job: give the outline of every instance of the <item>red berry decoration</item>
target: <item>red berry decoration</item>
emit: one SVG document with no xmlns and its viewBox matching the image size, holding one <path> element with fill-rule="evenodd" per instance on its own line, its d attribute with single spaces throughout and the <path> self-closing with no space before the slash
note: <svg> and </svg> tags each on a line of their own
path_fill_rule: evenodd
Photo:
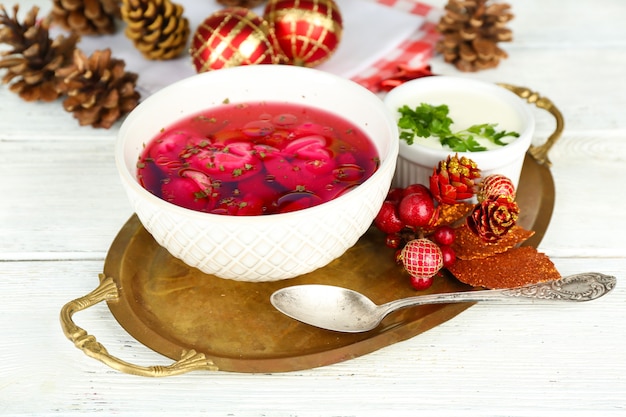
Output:
<svg viewBox="0 0 626 417">
<path fill-rule="evenodd" d="M 325 61 L 334 53 L 338 46 L 342 35 L 343 27 L 342 17 L 336 3 L 332 0 L 269 0 L 264 12 L 264 16 L 275 36 L 276 49 L 280 50 L 291 64 L 310 67 L 318 65 Z"/>
<path fill-rule="evenodd" d="M 195 31 L 191 43 L 190 52 L 193 64 L 199 73 L 223 68 L 245 65 L 260 64 L 276 64 L 281 62 L 280 53 L 276 50 L 271 38 L 269 27 L 265 21 L 247 8 L 239 7 L 231 7 L 215 12 L 204 20 Z"/>
<path fill-rule="evenodd" d="M 390 234 L 386 236 L 385 242 L 386 246 L 390 248 L 395 249 L 399 248 L 402 239 L 401 238 L 398 234 Z"/>
<path fill-rule="evenodd" d="M 456 255 L 452 247 L 445 245 L 441 245 L 440 248 L 443 258 L 443 266 L 444 268 L 448 268 L 454 264 L 456 260 Z"/>
<path fill-rule="evenodd" d="M 438 245 L 428 239 L 423 238 L 421 239 L 415 239 L 407 243 L 402 250 L 401 255 L 402 261 L 405 269 L 412 277 L 424 279 L 433 277 L 443 266 L 443 256 L 441 250 Z"/>
<path fill-rule="evenodd" d="M 430 236 L 432 240 L 440 245 L 444 245 L 448 246 L 454 244 L 455 236 L 455 230 L 449 226 L 445 225 L 437 228 Z"/>
<path fill-rule="evenodd" d="M 434 277 L 425 278 L 415 277 L 411 276 L 411 284 L 414 289 L 419 291 L 427 289 L 431 286 L 432 286 L 434 279 Z"/>
<path fill-rule="evenodd" d="M 403 196 L 404 190 L 403 188 L 391 188 L 388 193 L 386 199 L 386 201 L 397 203 L 401 200 Z"/>
<path fill-rule="evenodd" d="M 403 197 L 398 206 L 398 212 L 400 220 L 406 225 L 415 228 L 420 228 L 428 226 L 436 220 L 436 211 L 433 199 L 430 193 L 426 194 L 420 193 L 414 193 Z"/>
<path fill-rule="evenodd" d="M 394 203 L 389 201 L 385 201 L 382 206 L 379 212 L 374 220 L 374 224 L 378 229 L 387 234 L 393 234 L 401 231 L 404 226 L 404 224 L 399 217 L 396 207 Z"/>
<path fill-rule="evenodd" d="M 422 184 L 412 184 L 403 189 L 402 195 L 405 196 L 412 194 L 422 194 L 427 195 L 432 197 L 432 195 L 429 189 L 429 188 Z"/>
<path fill-rule="evenodd" d="M 507 177 L 500 174 L 493 174 L 484 178 L 480 185 L 480 188 L 477 197 L 480 202 L 490 199 L 494 199 L 500 196 L 506 196 L 515 199 L 515 188 L 511 180 Z"/>
</svg>

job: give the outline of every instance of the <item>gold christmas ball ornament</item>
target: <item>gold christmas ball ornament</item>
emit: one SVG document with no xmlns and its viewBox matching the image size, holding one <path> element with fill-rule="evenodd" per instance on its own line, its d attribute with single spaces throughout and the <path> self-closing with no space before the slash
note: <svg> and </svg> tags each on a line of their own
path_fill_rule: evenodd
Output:
<svg viewBox="0 0 626 417">
<path fill-rule="evenodd" d="M 339 45 L 343 30 L 342 16 L 336 3 L 332 0 L 269 0 L 264 12 L 264 19 L 268 22 L 276 43 L 276 48 L 280 50 L 291 64 L 312 67 L 320 64 L 330 58 Z"/>
<path fill-rule="evenodd" d="M 258 15 L 246 8 L 240 7 L 229 7 L 214 13 L 208 17 L 199 25 L 194 34 L 191 42 L 190 53 L 194 67 L 199 73 L 217 69 L 244 65 L 265 64 L 275 64 L 280 63 L 281 59 L 272 42 L 268 24 Z"/>
</svg>

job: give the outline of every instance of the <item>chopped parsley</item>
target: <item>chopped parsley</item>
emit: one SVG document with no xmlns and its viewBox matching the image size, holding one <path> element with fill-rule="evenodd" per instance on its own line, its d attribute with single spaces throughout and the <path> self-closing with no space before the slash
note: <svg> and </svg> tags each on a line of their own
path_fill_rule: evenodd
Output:
<svg viewBox="0 0 626 417">
<path fill-rule="evenodd" d="M 405 141 L 410 145 L 414 143 L 415 136 L 425 138 L 433 136 L 438 138 L 442 146 L 447 146 L 455 152 L 472 152 L 485 151 L 487 148 L 479 143 L 477 138 L 483 138 L 499 146 L 504 146 L 508 144 L 501 139 L 505 137 L 519 137 L 519 132 L 496 131 L 497 124 L 486 123 L 473 125 L 467 129 L 456 132 L 452 132 L 450 127 L 454 121 L 448 116 L 449 110 L 447 105 L 434 106 L 423 102 L 413 110 L 407 104 L 398 109 L 401 116 L 398 122 L 400 130 L 400 139 Z"/>
</svg>

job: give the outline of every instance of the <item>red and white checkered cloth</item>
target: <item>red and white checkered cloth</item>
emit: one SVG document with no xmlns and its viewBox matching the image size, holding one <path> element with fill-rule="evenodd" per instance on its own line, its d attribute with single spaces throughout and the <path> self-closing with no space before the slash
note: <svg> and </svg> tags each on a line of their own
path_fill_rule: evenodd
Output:
<svg viewBox="0 0 626 417">
<path fill-rule="evenodd" d="M 427 4 L 414 0 L 376 0 L 378 3 L 424 17 L 425 21 L 415 33 L 403 42 L 391 53 L 374 64 L 361 74 L 352 78 L 352 80 L 375 92 L 380 91 L 380 83 L 397 72 L 400 65 L 405 65 L 412 68 L 420 68 L 426 65 L 434 53 L 434 48 L 439 35 L 435 28 L 441 15 L 441 11 Z"/>
</svg>

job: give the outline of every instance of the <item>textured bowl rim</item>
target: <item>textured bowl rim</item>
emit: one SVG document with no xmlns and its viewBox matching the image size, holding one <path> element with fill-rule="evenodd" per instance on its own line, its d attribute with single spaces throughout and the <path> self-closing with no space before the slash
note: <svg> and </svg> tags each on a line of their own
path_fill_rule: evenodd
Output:
<svg viewBox="0 0 626 417">
<path fill-rule="evenodd" d="M 180 215 L 195 217 L 205 221 L 212 218 L 223 223 L 231 223 L 255 225 L 271 222 L 272 218 L 279 215 L 284 219 L 314 216 L 319 212 L 326 212 L 335 206 L 339 209 L 344 200 L 367 192 L 370 184 L 377 178 L 384 175 L 387 170 L 395 168 L 399 149 L 399 145 L 397 124 L 393 115 L 378 96 L 369 90 L 353 81 L 327 72 L 311 68 L 283 65 L 251 65 L 228 68 L 197 74 L 175 82 L 156 92 L 144 100 L 127 116 L 119 130 L 115 147 L 115 161 L 117 170 L 124 184 L 132 189 L 136 194 L 162 209 Z M 249 216 L 237 216 L 225 215 L 202 212 L 182 207 L 166 201 L 154 195 L 141 186 L 132 172 L 127 169 L 125 149 L 125 142 L 126 132 L 131 124 L 139 117 L 144 117 L 142 109 L 158 101 L 171 92 L 185 85 L 195 83 L 206 77 L 213 77 L 217 74 L 220 78 L 230 76 L 254 76 L 254 73 L 271 72 L 282 72 L 284 77 L 300 73 L 299 75 L 308 74 L 325 83 L 340 83 L 352 90 L 355 95 L 360 95 L 359 99 L 367 100 L 378 107 L 377 111 L 389 129 L 389 138 L 388 149 L 386 157 L 380 157 L 381 161 L 377 170 L 361 185 L 338 197 L 313 207 L 286 213 Z M 179 117 L 184 118 L 185 114 Z"/>
</svg>

